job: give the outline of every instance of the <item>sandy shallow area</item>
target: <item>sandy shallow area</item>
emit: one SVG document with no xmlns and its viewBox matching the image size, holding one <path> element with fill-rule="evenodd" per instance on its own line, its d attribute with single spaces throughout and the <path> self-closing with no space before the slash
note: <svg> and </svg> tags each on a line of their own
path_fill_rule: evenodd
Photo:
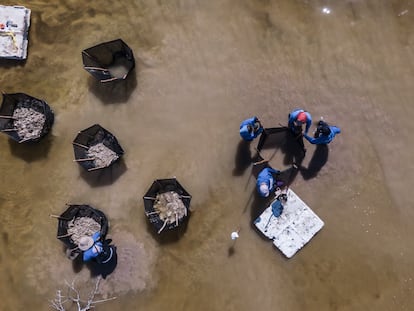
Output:
<svg viewBox="0 0 414 311">
<path fill-rule="evenodd" d="M 410 191 L 414 181 L 413 148 L 411 134 L 414 130 L 413 80 L 414 74 L 414 5 L 408 0 L 378 1 L 371 0 L 305 1 L 216 0 L 87 2 L 78 0 L 49 2 L 36 0 L 24 3 L 32 12 L 27 62 L 0 61 L 1 91 L 8 93 L 23 92 L 46 101 L 55 112 L 55 123 L 50 134 L 35 145 L 20 145 L 3 134 L 0 140 L 0 286 L 1 310 L 46 310 L 57 289 L 75 278 L 85 294 L 93 284 L 88 267 L 76 267 L 65 256 L 62 243 L 56 239 L 57 221 L 48 215 L 65 211 L 65 203 L 88 204 L 103 211 L 110 220 L 109 236 L 118 249 L 118 267 L 101 284 L 100 295 L 117 299 L 98 306 L 96 310 L 281 310 L 410 310 L 414 300 L 413 262 L 414 200 Z M 251 164 L 255 142 L 247 149 L 240 144 L 239 124 L 244 119 L 256 114 L 267 128 L 286 124 L 289 111 L 298 107 L 306 108 L 316 120 L 321 116 L 343 130 L 331 144 L 326 162 L 318 165 L 314 146 L 308 145 L 303 170 L 293 181 L 292 188 L 324 222 L 326 227 L 289 261 L 253 228 L 252 222 L 268 203 L 255 195 L 255 184 Z M 145 217 L 142 197 L 154 179 L 176 177 L 192 196 L 190 220 L 183 236 L 159 239 Z M 96 44 L 121 37 L 135 53 L 136 67 L 124 83 L 102 86 L 82 68 L 81 51 Z M 72 142 L 78 132 L 98 123 L 115 135 L 126 152 L 120 161 L 109 170 L 88 173 L 74 161 Z M 283 148 L 277 150 L 270 163 L 282 171 L 291 165 Z M 240 237 L 233 249 L 229 233 L 241 227 Z M 322 13 L 325 6 L 330 8 L 330 14 Z"/>
</svg>

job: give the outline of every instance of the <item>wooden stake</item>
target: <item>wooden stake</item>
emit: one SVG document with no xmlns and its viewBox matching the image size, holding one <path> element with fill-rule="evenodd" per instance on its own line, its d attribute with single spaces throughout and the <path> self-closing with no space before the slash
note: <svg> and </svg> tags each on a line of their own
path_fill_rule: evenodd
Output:
<svg viewBox="0 0 414 311">
<path fill-rule="evenodd" d="M 72 142 L 73 145 L 81 147 L 87 149 L 89 149 L 89 147 L 75 142 Z"/>
<path fill-rule="evenodd" d="M 80 158 L 82 159 L 78 159 L 72 160 L 75 162 L 91 161 L 95 160 L 95 158 Z"/>
<path fill-rule="evenodd" d="M 264 159 L 263 160 L 253 163 L 253 167 L 254 166 L 264 163 L 269 161 L 265 159 Z"/>
<path fill-rule="evenodd" d="M 109 82 L 119 79 L 115 77 L 113 78 L 101 80 L 99 81 L 102 83 Z"/>
<path fill-rule="evenodd" d="M 163 226 L 162 226 L 158 232 L 159 235 L 165 227 L 168 221 L 168 220 L 167 218 L 164 222 Z"/>
<path fill-rule="evenodd" d="M 96 167 L 88 169 L 88 171 L 92 171 L 104 168 L 108 167 L 106 166 L 99 166 L 101 167 Z"/>
<path fill-rule="evenodd" d="M 70 221 L 71 219 L 63 217 L 62 217 L 58 215 L 49 214 L 49 217 L 54 218 L 61 219 L 65 220 Z"/>
<path fill-rule="evenodd" d="M 9 119 L 17 120 L 19 118 L 16 118 L 12 116 L 0 115 L 0 118 Z"/>
<path fill-rule="evenodd" d="M 110 71 L 108 69 L 97 67 L 93 67 L 85 66 L 84 69 L 89 70 L 87 69 L 92 70 L 106 71 Z"/>
<path fill-rule="evenodd" d="M 72 235 L 72 233 L 68 233 L 64 235 L 57 236 L 57 238 L 61 238 L 68 237 Z"/>
<path fill-rule="evenodd" d="M 21 143 L 34 139 L 32 138 L 25 138 L 27 139 L 23 139 L 18 142 Z"/>
</svg>

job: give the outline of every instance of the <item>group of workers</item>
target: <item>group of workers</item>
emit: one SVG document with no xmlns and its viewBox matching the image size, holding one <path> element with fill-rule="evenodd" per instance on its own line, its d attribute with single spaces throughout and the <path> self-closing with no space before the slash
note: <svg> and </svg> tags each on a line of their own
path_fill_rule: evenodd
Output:
<svg viewBox="0 0 414 311">
<path fill-rule="evenodd" d="M 327 145 L 333 140 L 335 136 L 341 132 L 339 127 L 330 125 L 322 119 L 318 121 L 316 131 L 315 129 L 313 137 L 309 136 L 308 133 L 312 123 L 312 118 L 310 113 L 302 109 L 295 109 L 288 115 L 288 129 L 293 135 L 302 148 L 304 153 L 306 153 L 306 149 L 303 142 L 303 136 L 309 143 L 317 145 Z M 263 197 L 268 197 L 277 187 L 281 187 L 283 183 L 279 181 L 275 181 L 274 175 L 282 173 L 278 170 L 270 167 L 266 167 L 258 175 L 256 184 L 259 195 Z M 259 119 L 255 116 L 245 120 L 240 125 L 240 136 L 246 141 L 251 141 L 263 133 L 264 129 Z M 305 124 L 305 129 L 303 132 L 303 127 Z M 294 164 L 293 168 L 297 168 Z"/>
</svg>

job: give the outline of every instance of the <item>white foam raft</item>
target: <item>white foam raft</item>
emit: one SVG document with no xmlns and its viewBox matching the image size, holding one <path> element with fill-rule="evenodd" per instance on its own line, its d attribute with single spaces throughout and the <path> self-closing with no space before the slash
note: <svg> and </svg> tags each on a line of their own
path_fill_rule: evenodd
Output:
<svg viewBox="0 0 414 311">
<path fill-rule="evenodd" d="M 324 226 L 324 222 L 290 189 L 286 191 L 287 201 L 275 199 L 269 206 L 255 221 L 255 227 L 267 237 L 272 240 L 274 245 L 289 259 L 306 244 L 310 241 L 317 232 Z M 283 209 L 281 214 L 276 217 L 271 205 L 276 206 L 277 204 L 282 203 Z"/>
<path fill-rule="evenodd" d="M 11 59 L 17 59 L 19 60 L 26 59 L 27 55 L 28 39 L 28 32 L 30 25 L 30 18 L 31 10 L 21 6 L 8 6 L 0 5 L 0 58 Z"/>
</svg>

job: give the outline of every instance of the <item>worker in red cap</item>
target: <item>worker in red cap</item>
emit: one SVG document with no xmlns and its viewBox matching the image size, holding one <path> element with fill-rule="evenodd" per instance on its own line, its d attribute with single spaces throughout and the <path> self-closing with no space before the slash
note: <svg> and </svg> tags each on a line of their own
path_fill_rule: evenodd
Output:
<svg viewBox="0 0 414 311">
<path fill-rule="evenodd" d="M 302 109 L 295 109 L 289 114 L 288 119 L 288 126 L 291 131 L 300 145 L 305 155 L 306 149 L 304 145 L 302 132 L 302 128 L 303 124 L 306 124 L 305 129 L 305 134 L 307 134 L 312 123 L 312 118 L 309 112 L 306 111 Z"/>
<path fill-rule="evenodd" d="M 288 127 L 292 130 L 292 132 L 296 134 L 300 134 L 302 131 L 302 124 L 306 124 L 305 130 L 305 134 L 307 134 L 312 123 L 312 118 L 309 112 L 305 111 L 302 109 L 294 109 L 289 115 L 288 123 Z"/>
</svg>

